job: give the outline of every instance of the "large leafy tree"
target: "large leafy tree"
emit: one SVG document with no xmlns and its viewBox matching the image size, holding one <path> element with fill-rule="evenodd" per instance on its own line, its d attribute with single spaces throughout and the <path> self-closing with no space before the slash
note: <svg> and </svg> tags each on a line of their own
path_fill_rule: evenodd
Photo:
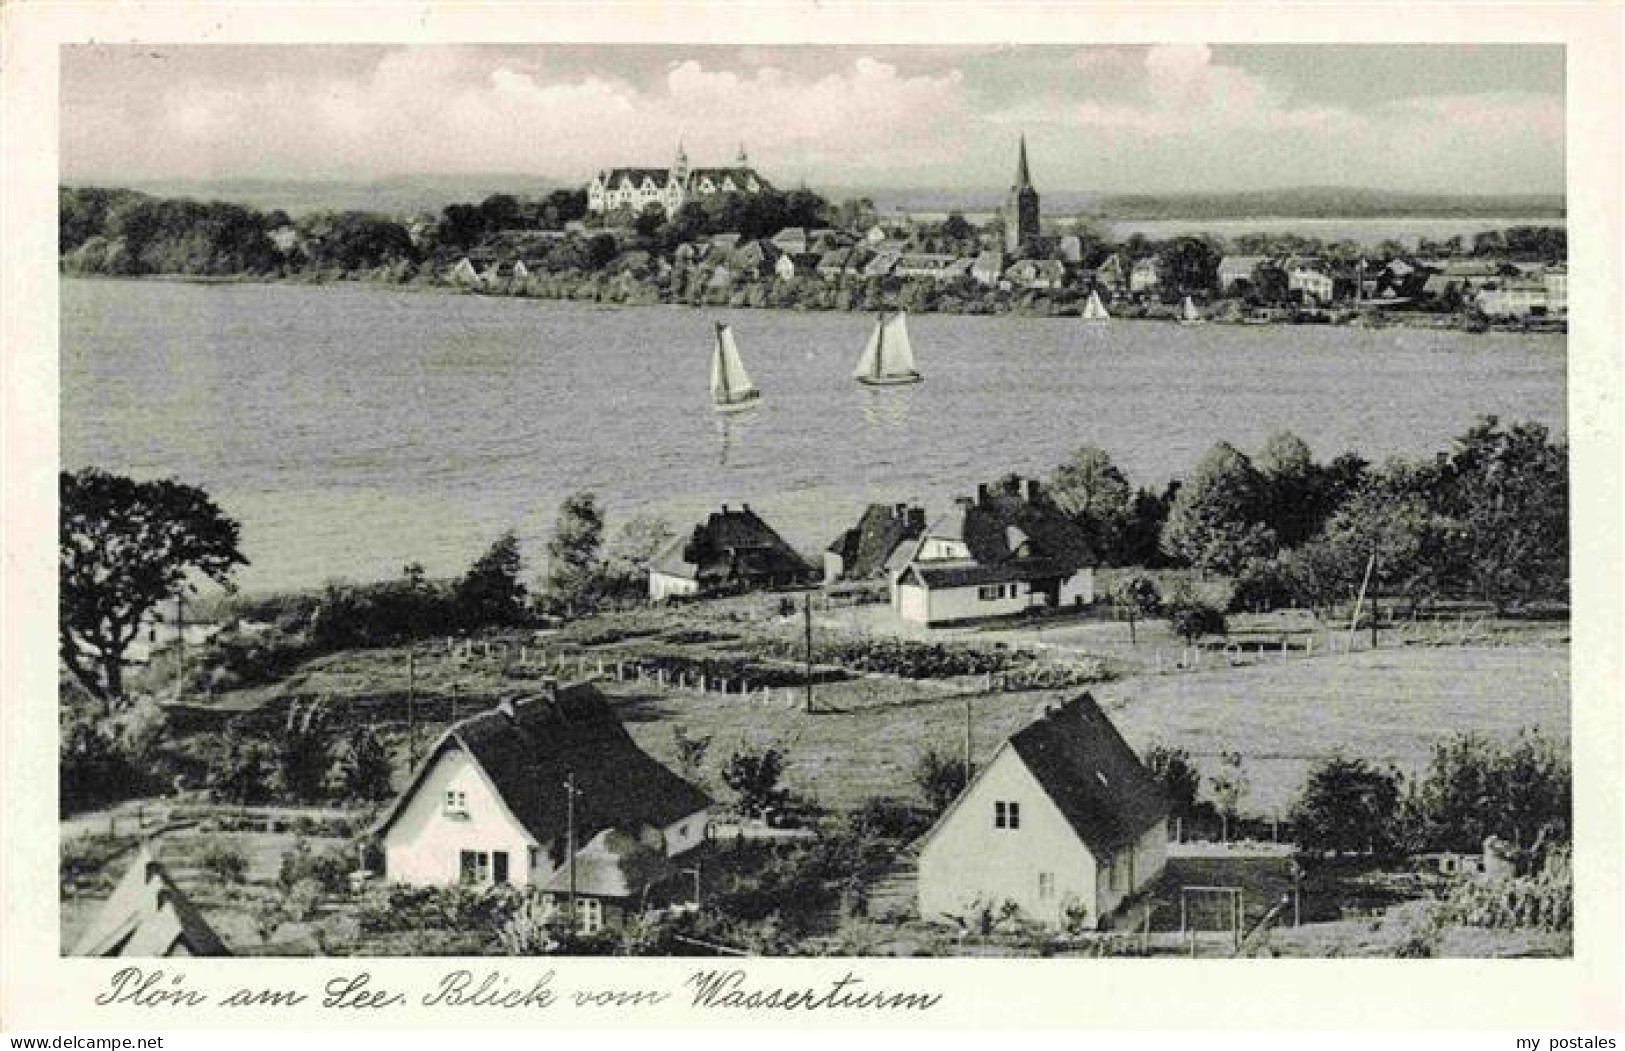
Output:
<svg viewBox="0 0 1625 1051">
<path fill-rule="evenodd" d="M 1221 443 L 1209 451 L 1198 464 L 1191 481 L 1176 494 L 1161 538 L 1164 552 L 1204 573 L 1235 574 L 1248 559 L 1273 554 L 1277 540 L 1263 520 L 1268 501 L 1266 481 L 1247 456 L 1227 443 Z"/>
<path fill-rule="evenodd" d="M 549 559 L 548 590 L 553 599 L 572 612 L 591 601 L 601 574 L 600 556 L 604 526 L 602 513 L 592 492 L 580 492 L 567 497 L 560 507 L 553 534 L 546 547 Z"/>
<path fill-rule="evenodd" d="M 1568 575 L 1568 451 L 1565 443 L 1551 441 L 1546 427 L 1530 421 L 1503 428 L 1495 416 L 1486 416 L 1477 422 L 1437 463 L 1437 500 L 1441 511 L 1452 521 L 1450 574 L 1475 596 L 1493 604 L 1499 613 L 1512 600 L 1566 595 Z"/>
<path fill-rule="evenodd" d="M 1404 803 L 1405 823 L 1414 847 L 1419 849 L 1477 851 L 1491 834 L 1520 847 L 1531 848 L 1540 841 L 1567 841 L 1571 824 L 1572 777 L 1568 756 L 1559 744 L 1534 732 L 1524 732 L 1509 742 L 1500 742 L 1475 734 L 1463 734 L 1435 747 L 1430 766 L 1421 779 L 1413 783 Z"/>
<path fill-rule="evenodd" d="M 1396 829 L 1400 803 L 1399 780 L 1395 773 L 1374 768 L 1362 759 L 1333 755 L 1314 769 L 1292 813 L 1300 847 L 1315 852 L 1390 854 L 1397 845 Z"/>
<path fill-rule="evenodd" d="M 1155 743 L 1144 754 L 1145 767 L 1167 796 L 1170 806 L 1170 816 L 1188 822 L 1196 811 L 1202 778 L 1187 750 Z"/>
<path fill-rule="evenodd" d="M 520 578 L 523 562 L 517 535 L 510 530 L 498 538 L 454 586 L 453 599 L 460 616 L 468 627 L 520 624 L 526 618 L 526 589 Z"/>
<path fill-rule="evenodd" d="M 125 652 L 157 605 L 188 590 L 193 577 L 201 576 L 228 587 L 235 568 L 248 562 L 239 549 L 239 524 L 224 514 L 204 490 L 172 480 L 137 481 L 94 468 L 60 474 L 59 650 L 63 663 L 86 690 L 114 713 L 126 700 L 122 672 Z"/>
<path fill-rule="evenodd" d="M 1110 562 L 1119 562 L 1125 536 L 1131 526 L 1134 510 L 1134 494 L 1127 479 L 1103 449 L 1087 445 L 1078 448 L 1053 474 L 1045 488 L 1055 505 L 1070 517 L 1088 536 L 1097 555 Z"/>
</svg>

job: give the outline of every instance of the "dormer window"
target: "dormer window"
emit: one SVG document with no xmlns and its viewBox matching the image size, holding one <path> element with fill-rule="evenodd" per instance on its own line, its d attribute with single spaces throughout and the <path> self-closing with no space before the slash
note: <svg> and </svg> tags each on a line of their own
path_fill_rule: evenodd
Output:
<svg viewBox="0 0 1625 1051">
<path fill-rule="evenodd" d="M 444 812 L 446 816 L 464 818 L 469 816 L 465 790 L 449 789 L 445 792 Z"/>
</svg>

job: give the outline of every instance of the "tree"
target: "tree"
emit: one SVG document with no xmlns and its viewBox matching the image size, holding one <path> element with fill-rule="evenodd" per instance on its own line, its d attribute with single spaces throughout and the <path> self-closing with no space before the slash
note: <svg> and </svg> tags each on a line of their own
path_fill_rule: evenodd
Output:
<svg viewBox="0 0 1625 1051">
<path fill-rule="evenodd" d="M 666 224 L 666 215 L 665 210 L 661 205 L 650 202 L 634 220 L 633 228 L 638 235 L 645 237 L 654 237 Z"/>
<path fill-rule="evenodd" d="M 1234 574 L 1248 558 L 1266 556 L 1274 552 L 1275 536 L 1264 523 L 1266 500 L 1266 482 L 1246 455 L 1224 442 L 1210 450 L 1199 463 L 1189 484 L 1182 487 L 1174 499 L 1162 537 L 1163 551 L 1203 573 Z"/>
<path fill-rule="evenodd" d="M 918 756 L 913 771 L 913 779 L 933 814 L 941 814 L 965 788 L 968 780 L 966 767 L 963 758 L 946 754 L 933 747 L 927 749 Z"/>
<path fill-rule="evenodd" d="M 1438 459 L 1437 507 L 1451 520 L 1450 577 L 1477 597 L 1493 604 L 1499 615 L 1512 600 L 1568 596 L 1568 452 L 1566 443 L 1552 442 L 1545 426 L 1530 421 L 1503 428 L 1495 416 L 1485 416 L 1456 441 L 1452 450 Z"/>
<path fill-rule="evenodd" d="M 1262 483 L 1263 521 L 1273 532 L 1281 547 L 1294 547 L 1312 535 L 1321 523 L 1321 473 L 1307 444 L 1289 431 L 1280 431 L 1267 439 L 1254 461 Z"/>
<path fill-rule="evenodd" d="M 1131 644 L 1137 644 L 1136 631 L 1137 620 L 1155 615 L 1161 609 L 1162 599 L 1154 580 L 1144 574 L 1136 573 L 1126 577 L 1118 583 L 1112 594 L 1114 604 L 1125 612 L 1128 618 L 1131 634 Z"/>
<path fill-rule="evenodd" d="M 304 710 L 302 717 L 297 707 L 291 708 L 285 729 L 275 742 L 278 782 L 287 800 L 298 802 L 314 801 L 322 796 L 330 763 L 322 711 L 319 706 L 314 705 Z"/>
<path fill-rule="evenodd" d="M 673 726 L 673 740 L 675 759 L 679 774 L 691 783 L 702 786 L 705 780 L 704 769 L 704 761 L 712 740 L 711 736 L 690 736 L 681 725 Z"/>
<path fill-rule="evenodd" d="M 351 733 L 341 760 L 340 770 L 346 797 L 353 800 L 376 801 L 390 798 L 393 794 L 393 770 L 388 753 L 375 728 L 371 726 L 358 726 Z"/>
<path fill-rule="evenodd" d="M 643 589 L 648 568 L 653 559 L 676 535 L 667 519 L 656 516 L 639 514 L 624 523 L 608 549 L 605 561 L 604 574 L 610 587 L 631 593 Z"/>
<path fill-rule="evenodd" d="M 1400 799 L 1399 778 L 1395 772 L 1376 769 L 1363 760 L 1339 755 L 1330 756 L 1313 769 L 1291 815 L 1297 830 L 1298 846 L 1306 851 L 1345 854 L 1370 853 L 1382 858 L 1391 855 L 1397 846 L 1396 833 Z"/>
<path fill-rule="evenodd" d="M 1223 610 L 1217 605 L 1200 596 L 1188 583 L 1181 582 L 1172 589 L 1162 602 L 1162 611 L 1169 621 L 1170 628 L 1191 646 L 1197 639 L 1208 634 L 1224 634 L 1228 628 Z"/>
<path fill-rule="evenodd" d="M 470 628 L 492 625 L 506 626 L 522 623 L 526 617 L 526 590 L 520 579 L 523 563 L 516 534 L 510 529 L 499 537 L 454 586 L 453 602 L 463 623 Z"/>
<path fill-rule="evenodd" d="M 1220 756 L 1220 772 L 1210 778 L 1213 796 L 1221 818 L 1221 839 L 1227 843 L 1231 822 L 1239 816 L 1240 802 L 1245 796 L 1249 786 L 1243 767 L 1243 758 L 1238 752 L 1226 752 Z"/>
<path fill-rule="evenodd" d="M 245 738 L 234 729 L 228 731 L 221 756 L 209 766 L 208 782 L 211 790 L 222 801 L 239 805 L 250 805 L 264 802 L 269 797 L 271 758 L 268 747 L 262 742 Z"/>
<path fill-rule="evenodd" d="M 1179 237 L 1161 254 L 1161 268 L 1163 272 L 1163 284 L 1179 294 L 1189 294 L 1209 291 L 1215 286 L 1221 253 L 1209 240 L 1196 237 Z"/>
<path fill-rule="evenodd" d="M 790 793 L 780 785 L 783 768 L 783 756 L 777 749 L 768 748 L 760 752 L 740 750 L 734 752 L 721 773 L 725 784 L 738 795 L 740 809 L 747 817 L 762 817 L 784 805 Z"/>
<path fill-rule="evenodd" d="M 1540 839 L 1568 840 L 1572 817 L 1572 776 L 1567 755 L 1556 743 L 1535 732 L 1522 732 L 1510 743 L 1499 743 L 1478 734 L 1463 734 L 1435 747 L 1429 768 L 1421 779 L 1413 783 L 1404 803 L 1405 825 L 1412 848 L 1427 850 L 1478 851 L 1492 834 L 1519 847 L 1531 847 Z"/>
<path fill-rule="evenodd" d="M 560 507 L 553 534 L 547 548 L 549 563 L 548 590 L 551 598 L 572 613 L 590 602 L 596 591 L 601 569 L 599 559 L 603 529 L 603 518 L 593 493 L 580 492 L 567 497 Z"/>
<path fill-rule="evenodd" d="M 1070 517 L 1088 537 L 1097 555 L 1108 563 L 1118 562 L 1133 511 L 1133 492 L 1126 478 L 1102 448 L 1085 445 L 1075 450 L 1070 457 L 1055 470 L 1044 489 L 1058 508 Z"/>
<path fill-rule="evenodd" d="M 195 574 L 229 587 L 234 568 L 248 563 L 238 548 L 239 524 L 225 515 L 203 490 L 171 480 L 140 482 L 92 468 L 60 475 L 59 653 L 64 664 L 85 689 L 114 713 L 125 701 L 122 670 L 125 651 L 158 604 L 190 590 L 189 578 Z"/>
<path fill-rule="evenodd" d="M 1194 815 L 1200 790 L 1200 775 L 1186 750 L 1154 743 L 1146 752 L 1143 759 L 1145 767 L 1164 792 L 1170 802 L 1170 815 L 1185 823 Z"/>
</svg>

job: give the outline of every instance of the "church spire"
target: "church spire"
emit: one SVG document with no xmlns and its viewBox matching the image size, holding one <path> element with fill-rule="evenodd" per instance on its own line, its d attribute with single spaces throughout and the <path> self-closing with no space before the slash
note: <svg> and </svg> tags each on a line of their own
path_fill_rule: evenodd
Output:
<svg viewBox="0 0 1625 1051">
<path fill-rule="evenodd" d="M 1018 164 L 1015 181 L 1014 188 L 1018 190 L 1031 188 L 1031 182 L 1024 133 L 1020 138 L 1018 160 Z"/>
</svg>

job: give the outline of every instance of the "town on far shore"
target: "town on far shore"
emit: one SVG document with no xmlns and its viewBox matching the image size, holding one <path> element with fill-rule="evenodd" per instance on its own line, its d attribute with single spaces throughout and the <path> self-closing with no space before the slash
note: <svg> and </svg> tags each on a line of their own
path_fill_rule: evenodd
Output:
<svg viewBox="0 0 1625 1051">
<path fill-rule="evenodd" d="M 221 589 L 244 563 L 239 527 L 198 487 L 86 469 L 62 474 L 62 952 L 97 957 L 200 955 L 1564 956 L 1573 954 L 1566 676 L 1568 644 L 1567 445 L 1539 425 L 1483 418 L 1437 455 L 1373 465 L 1350 452 L 1324 461 L 1286 431 L 1251 451 L 1219 443 L 1167 490 L 1134 490 L 1104 450 L 1084 445 L 1047 475 L 983 479 L 943 506 L 880 502 L 859 508 L 814 559 L 787 543 L 760 508 L 730 502 L 686 524 L 635 513 L 606 536 L 606 508 L 585 491 L 562 502 L 538 573 L 509 532 L 453 579 L 431 579 L 413 562 L 394 580 L 252 596 Z M 169 522 L 164 545 L 145 529 Z"/>
<path fill-rule="evenodd" d="M 975 222 L 959 211 L 943 216 L 880 213 L 865 197 L 833 203 L 805 187 L 783 191 L 752 163 L 743 145 L 725 166 L 692 166 L 681 143 L 667 166 L 604 168 L 584 187 L 528 198 L 502 193 L 432 212 L 391 217 L 359 211 L 299 216 L 230 204 L 158 199 L 127 190 L 65 187 L 62 191 L 62 266 L 68 273 L 311 280 L 357 278 L 497 295 L 639 304 L 970 313 L 999 313 L 1254 324 L 1297 323 L 1565 330 L 1567 315 L 1566 233 L 1561 225 L 1521 225 L 1442 239 L 1388 240 L 1373 246 L 1285 233 L 1112 238 L 1087 216 L 1046 217 L 1024 137 L 1013 144 L 1014 173 L 1008 193 Z"/>
</svg>

